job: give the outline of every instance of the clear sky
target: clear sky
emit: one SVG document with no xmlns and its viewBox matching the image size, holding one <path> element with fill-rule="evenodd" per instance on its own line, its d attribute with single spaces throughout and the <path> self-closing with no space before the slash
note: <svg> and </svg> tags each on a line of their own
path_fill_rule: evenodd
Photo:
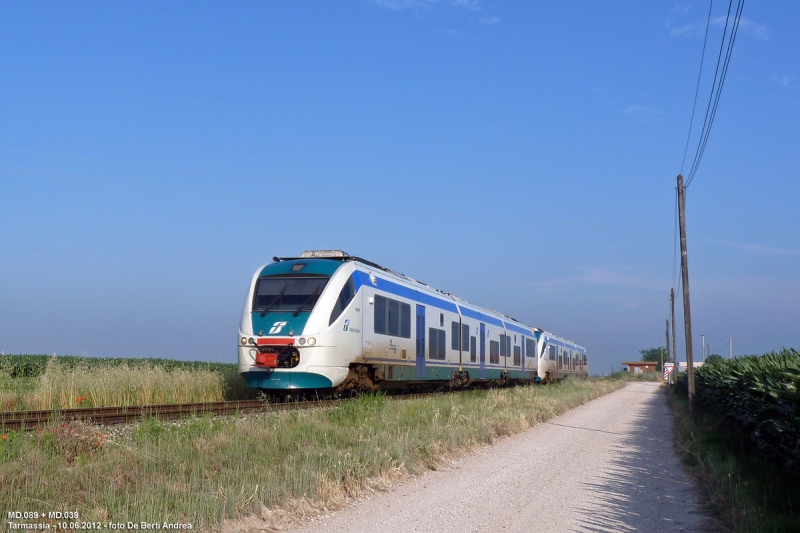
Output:
<svg viewBox="0 0 800 533">
<path fill-rule="evenodd" d="M 308 249 L 342 249 L 587 346 L 592 373 L 606 372 L 663 339 L 674 272 L 675 180 L 681 168 L 699 66 L 708 2 L 594 1 L 383 0 L 214 2 L 0 2 L 0 7 L 0 349 L 8 353 L 52 353 L 235 361 L 238 319 L 252 273 L 275 255 L 292 256 Z M 686 198 L 695 354 L 705 333 L 713 351 L 726 353 L 729 335 L 736 355 L 800 346 L 800 60 L 800 2 L 748 2 L 705 157 Z M 716 1 L 697 113 L 703 118 L 717 55 L 727 2 Z M 682 319 L 678 324 L 680 354 L 684 354 Z"/>
</svg>

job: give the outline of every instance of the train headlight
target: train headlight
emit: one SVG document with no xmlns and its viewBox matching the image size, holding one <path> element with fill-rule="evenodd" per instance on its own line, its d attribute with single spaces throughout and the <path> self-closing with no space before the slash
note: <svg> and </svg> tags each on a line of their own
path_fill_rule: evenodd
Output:
<svg viewBox="0 0 800 533">
<path fill-rule="evenodd" d="M 255 345 L 256 344 L 254 339 L 252 337 L 248 339 L 248 343 L 252 345 Z"/>
<path fill-rule="evenodd" d="M 247 343 L 247 339 L 246 337 L 242 337 L 241 339 L 241 343 L 242 345 L 246 345 Z"/>
<path fill-rule="evenodd" d="M 308 342 L 309 345 L 315 345 L 317 341 L 316 338 L 312 337 L 310 337 L 307 342 Z"/>
<path fill-rule="evenodd" d="M 301 345 L 301 346 L 306 344 L 306 339 L 302 337 L 298 340 L 298 344 Z"/>
</svg>

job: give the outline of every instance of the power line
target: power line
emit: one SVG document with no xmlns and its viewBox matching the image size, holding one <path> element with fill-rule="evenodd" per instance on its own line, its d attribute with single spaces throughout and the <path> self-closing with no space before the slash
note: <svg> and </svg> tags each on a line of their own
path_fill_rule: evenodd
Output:
<svg viewBox="0 0 800 533">
<path fill-rule="evenodd" d="M 713 0 L 710 0 L 704 39 L 700 65 L 696 87 L 690 123 L 689 131 L 687 137 L 681 169 L 681 174 L 683 174 L 684 167 L 693 125 L 693 122 L 699 90 L 704 61 L 704 58 L 710 22 Z"/>
<path fill-rule="evenodd" d="M 717 109 L 733 50 L 744 4 L 744 0 L 738 0 L 732 24 L 730 15 L 734 0 L 730 0 L 716 67 L 708 104 L 699 142 L 686 184 L 687 189 L 695 176 L 706 147 Z M 728 28 L 730 24 L 731 30 L 728 36 Z M 726 38 L 727 36 L 727 48 L 725 51 Z M 723 49 L 725 53 L 723 60 Z"/>
</svg>

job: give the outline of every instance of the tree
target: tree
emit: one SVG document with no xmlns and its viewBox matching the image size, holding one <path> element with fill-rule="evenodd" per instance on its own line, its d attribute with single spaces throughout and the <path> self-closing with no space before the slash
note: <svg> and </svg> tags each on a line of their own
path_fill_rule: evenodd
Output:
<svg viewBox="0 0 800 533">
<path fill-rule="evenodd" d="M 642 355 L 641 361 L 646 362 L 657 362 L 656 371 L 658 372 L 662 372 L 662 367 L 661 363 L 662 359 L 662 352 L 666 358 L 666 352 L 665 348 L 656 347 L 648 349 L 640 350 L 640 354 Z"/>
<path fill-rule="evenodd" d="M 720 363 L 720 362 L 724 362 L 724 360 L 721 355 L 717 354 L 710 354 L 706 359 L 705 364 L 708 365 Z"/>
</svg>

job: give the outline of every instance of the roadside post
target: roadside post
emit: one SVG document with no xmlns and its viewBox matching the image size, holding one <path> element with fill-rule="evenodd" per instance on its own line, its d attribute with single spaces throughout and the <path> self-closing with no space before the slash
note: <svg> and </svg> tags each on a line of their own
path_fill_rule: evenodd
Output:
<svg viewBox="0 0 800 533">
<path fill-rule="evenodd" d="M 669 385 L 673 381 L 671 377 L 674 370 L 674 368 L 675 364 L 670 362 L 664 364 L 664 379 L 668 381 Z"/>
</svg>

